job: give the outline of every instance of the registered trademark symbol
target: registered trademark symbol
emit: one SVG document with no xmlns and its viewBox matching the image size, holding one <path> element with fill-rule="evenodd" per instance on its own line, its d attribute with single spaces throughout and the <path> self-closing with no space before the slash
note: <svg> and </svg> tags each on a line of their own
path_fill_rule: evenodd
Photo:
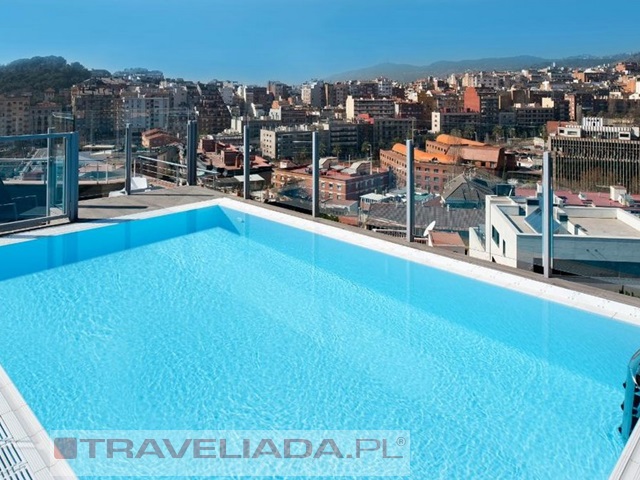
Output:
<svg viewBox="0 0 640 480">
<path fill-rule="evenodd" d="M 398 437 L 396 440 L 396 444 L 401 447 L 406 445 L 406 439 L 403 437 Z"/>
</svg>

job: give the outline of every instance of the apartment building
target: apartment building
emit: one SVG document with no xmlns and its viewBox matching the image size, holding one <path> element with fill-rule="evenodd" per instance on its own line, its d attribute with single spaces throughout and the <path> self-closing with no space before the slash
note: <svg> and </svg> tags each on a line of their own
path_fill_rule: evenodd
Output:
<svg viewBox="0 0 640 480">
<path fill-rule="evenodd" d="M 371 193 L 380 193 L 386 191 L 389 187 L 389 171 L 385 168 L 373 168 L 370 161 L 359 161 L 352 163 L 341 163 L 334 157 L 320 158 L 320 195 L 321 201 L 334 200 L 359 200 L 361 196 Z M 280 166 L 273 171 L 272 182 L 276 188 L 281 189 L 289 185 L 294 185 L 310 192 L 312 188 L 312 169 L 310 165 L 298 166 L 290 162 L 282 162 Z"/>
<path fill-rule="evenodd" d="M 76 128 L 79 133 L 81 143 L 95 143 L 105 141 L 113 141 L 117 137 L 119 112 L 121 103 L 120 94 L 126 87 L 125 80 L 101 79 L 91 79 L 73 87 L 71 91 L 71 99 L 72 111 L 76 121 Z"/>
<path fill-rule="evenodd" d="M 324 83 L 321 81 L 314 81 L 303 84 L 301 88 L 301 95 L 302 103 L 309 106 L 317 108 L 322 108 L 325 104 L 325 94 Z"/>
<path fill-rule="evenodd" d="M 471 112 L 480 113 L 483 121 L 489 124 L 496 124 L 498 120 L 499 104 L 498 94 L 494 89 L 488 88 L 469 86 L 464 90 L 464 111 Z"/>
<path fill-rule="evenodd" d="M 312 130 L 305 126 L 297 127 L 279 127 L 272 129 L 260 129 L 260 146 L 263 156 L 269 159 L 275 160 L 286 159 L 295 159 L 301 161 L 311 158 L 312 152 Z M 329 139 L 324 135 L 326 131 L 321 131 L 321 137 L 320 142 L 327 144 Z"/>
<path fill-rule="evenodd" d="M 213 85 L 197 83 L 197 91 L 199 95 L 195 108 L 197 113 L 198 127 L 199 132 L 203 134 L 214 134 L 219 133 L 231 126 L 231 115 L 218 90 L 217 86 Z"/>
<path fill-rule="evenodd" d="M 393 118 L 395 115 L 395 105 L 394 100 L 387 98 L 379 98 L 371 97 L 367 98 L 361 97 L 354 97 L 353 95 L 349 95 L 346 100 L 346 116 L 347 120 L 354 120 L 360 115 L 366 114 L 374 118 L 385 117 L 389 117 Z"/>
<path fill-rule="evenodd" d="M 0 96 L 0 135 L 4 136 L 25 134 L 28 133 L 31 126 L 30 121 L 30 105 L 31 95 L 11 95 L 9 96 Z"/>
<path fill-rule="evenodd" d="M 60 111 L 60 107 L 58 104 L 48 101 L 44 101 L 30 107 L 30 128 L 29 133 L 37 134 L 46 133 L 49 127 L 52 126 L 53 113 Z"/>
<path fill-rule="evenodd" d="M 431 115 L 431 133 L 451 133 L 454 129 L 462 131 L 467 128 L 471 128 L 475 129 L 477 125 L 482 124 L 482 118 L 480 113 L 474 112 L 458 112 L 434 111 Z"/>
<path fill-rule="evenodd" d="M 138 134 L 151 129 L 159 128 L 165 130 L 169 128 L 170 96 L 168 92 L 164 94 L 152 93 L 128 92 L 122 94 L 119 115 L 120 123 L 119 128 L 123 129 L 127 123 L 131 125 L 133 133 Z"/>
<path fill-rule="evenodd" d="M 431 153 L 415 148 L 414 153 L 414 161 L 415 165 L 414 182 L 416 187 L 431 193 L 441 193 L 446 183 L 464 171 L 464 167 L 456 164 L 455 157 L 442 153 Z M 407 172 L 406 165 L 406 145 L 397 142 L 390 150 L 381 150 L 379 154 L 381 167 L 388 169 L 391 173 L 392 187 L 406 187 Z"/>
<path fill-rule="evenodd" d="M 548 138 L 548 147 L 553 154 L 554 168 L 553 172 L 555 185 L 580 190 L 596 190 L 599 186 L 615 184 L 624 186 L 630 194 L 640 194 L 640 127 L 626 124 L 617 124 L 599 117 L 584 117 L 581 123 L 562 123 L 555 125 Z"/>
</svg>

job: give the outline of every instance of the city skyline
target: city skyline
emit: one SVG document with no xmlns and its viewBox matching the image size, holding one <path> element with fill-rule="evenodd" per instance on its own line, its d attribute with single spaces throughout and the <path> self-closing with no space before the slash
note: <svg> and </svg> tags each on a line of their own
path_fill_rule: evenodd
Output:
<svg viewBox="0 0 640 480">
<path fill-rule="evenodd" d="M 480 3 L 476 0 L 461 0 L 452 12 L 451 2 L 431 0 L 407 0 L 401 7 L 382 0 L 358 0 L 321 4 L 279 0 L 266 4 L 253 0 L 238 2 L 191 0 L 182 9 L 149 0 L 113 1 L 109 10 L 86 1 L 60 0 L 53 10 L 45 0 L 27 0 L 3 6 L 5 37 L 20 38 L 20 42 L 6 42 L 0 53 L 0 64 L 35 56 L 60 55 L 91 68 L 104 68 L 111 71 L 134 67 L 162 70 L 168 77 L 181 77 L 194 80 L 231 79 L 249 83 L 265 83 L 269 78 L 297 84 L 311 78 L 323 78 L 346 71 L 386 62 L 422 65 L 435 61 L 525 55 L 555 58 L 585 54 L 602 55 L 639 50 L 640 33 L 631 29 L 623 30 L 613 22 L 603 22 L 601 15 L 590 9 L 543 2 L 535 9 L 502 0 Z M 640 4 L 626 7 L 630 16 L 640 12 Z"/>
</svg>

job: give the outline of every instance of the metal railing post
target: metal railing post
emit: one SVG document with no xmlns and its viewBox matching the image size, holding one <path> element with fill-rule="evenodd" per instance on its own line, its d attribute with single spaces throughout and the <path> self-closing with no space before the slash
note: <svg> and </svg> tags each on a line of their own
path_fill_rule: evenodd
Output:
<svg viewBox="0 0 640 480">
<path fill-rule="evenodd" d="M 67 190 L 69 192 L 68 197 L 68 217 L 70 222 L 74 222 L 78 220 L 79 186 L 79 135 L 76 131 L 70 134 L 68 144 L 69 157 L 67 159 L 67 166 L 68 173 L 67 177 L 68 181 Z"/>
<path fill-rule="evenodd" d="M 312 217 L 316 218 L 320 213 L 320 190 L 319 186 L 320 182 L 320 162 L 319 153 L 318 132 L 313 130 L 312 135 L 312 210 Z"/>
<path fill-rule="evenodd" d="M 49 216 L 53 205 L 55 205 L 55 197 L 57 185 L 57 175 L 54 155 L 55 155 L 54 149 L 55 147 L 53 138 L 49 137 L 47 140 L 47 162 L 46 185 L 46 216 Z M 56 130 L 52 127 L 47 128 L 47 134 L 51 134 Z"/>
<path fill-rule="evenodd" d="M 544 277 L 551 278 L 553 267 L 553 200 L 552 177 L 552 161 L 549 152 L 543 152 L 542 205 L 542 258 Z"/>
<path fill-rule="evenodd" d="M 198 138 L 197 129 L 197 120 L 189 120 L 187 128 L 187 183 L 192 186 L 197 184 L 197 142 Z"/>
<path fill-rule="evenodd" d="M 243 129 L 243 138 L 244 157 L 243 166 L 243 177 L 244 181 L 243 188 L 243 199 L 250 199 L 250 174 L 251 170 L 250 159 L 250 150 L 249 131 L 249 127 L 247 123 Z"/>
<path fill-rule="evenodd" d="M 406 212 L 407 217 L 406 220 L 406 240 L 409 242 L 413 242 L 414 238 L 415 214 L 415 207 L 414 200 L 415 194 L 414 171 L 414 155 L 413 140 L 406 140 L 406 203 L 407 207 Z"/>
<path fill-rule="evenodd" d="M 125 129 L 125 191 L 126 195 L 131 195 L 132 164 L 132 137 L 131 124 L 127 122 Z"/>
</svg>

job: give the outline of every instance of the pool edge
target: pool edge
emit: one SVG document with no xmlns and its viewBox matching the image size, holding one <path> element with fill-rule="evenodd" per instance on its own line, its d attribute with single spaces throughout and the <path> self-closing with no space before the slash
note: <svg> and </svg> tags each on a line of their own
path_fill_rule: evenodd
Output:
<svg viewBox="0 0 640 480">
<path fill-rule="evenodd" d="M 20 473 L 28 473 L 34 479 L 44 479 L 48 478 L 76 480 L 76 476 L 66 460 L 55 458 L 53 442 L 46 431 L 28 405 L 2 366 L 0 364 L 0 416 L 8 434 L 8 439 L 1 439 L 0 446 L 4 444 L 12 445 L 22 456 L 23 461 L 14 466 L 10 466 L 11 470 L 7 471 L 9 478 Z"/>
</svg>

